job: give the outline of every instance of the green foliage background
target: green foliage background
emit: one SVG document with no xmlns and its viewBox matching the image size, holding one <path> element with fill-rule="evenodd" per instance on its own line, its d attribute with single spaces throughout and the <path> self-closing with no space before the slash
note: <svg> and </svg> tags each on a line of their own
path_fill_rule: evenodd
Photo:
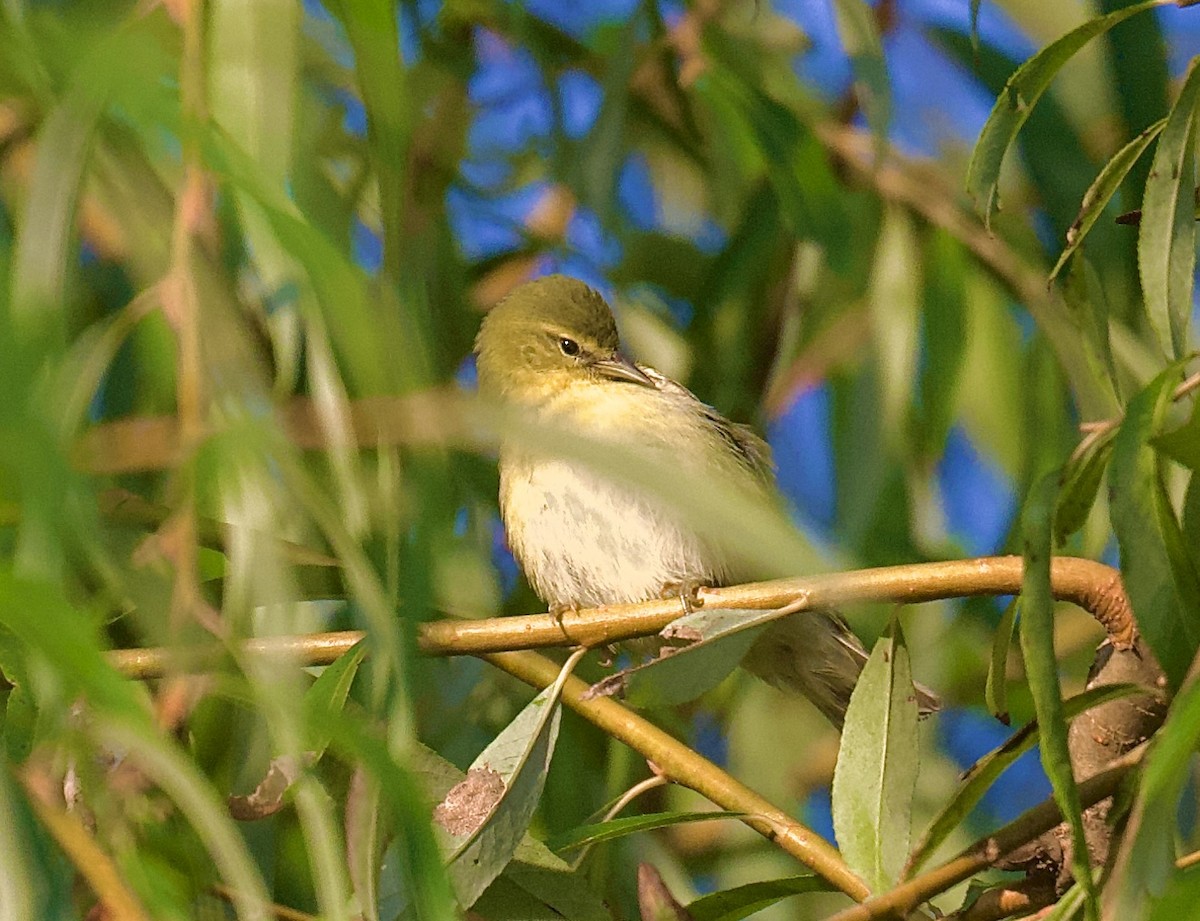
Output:
<svg viewBox="0 0 1200 921">
<path fill-rule="evenodd" d="M 527 587 L 504 597 L 493 562 L 495 414 L 412 418 L 402 398 L 451 385 L 483 311 L 562 241 L 573 208 L 588 206 L 623 246 L 612 276 L 631 349 L 733 417 L 769 423 L 811 379 L 830 380 L 838 496 L 832 569 L 960 557 L 943 521 L 933 471 L 958 422 L 1032 503 L 1009 548 L 1055 538 L 1058 551 L 1096 558 L 1116 539 L 1135 615 L 1180 696 L 1133 791 L 1136 822 L 1115 884 L 1137 911 L 1163 917 L 1197 888 L 1195 872 L 1171 868 L 1195 834 L 1175 820 L 1200 726 L 1190 671 L 1200 636 L 1198 560 L 1200 433 L 1188 394 L 1172 400 L 1192 347 L 1196 70 L 1172 88 L 1152 15 L 1097 20 L 1076 42 L 1050 43 L 1087 19 L 1074 5 L 1005 4 L 1049 48 L 1027 68 L 949 32 L 934 37 L 984 79 L 1000 100 L 978 147 L 915 164 L 886 150 L 888 88 L 875 15 L 853 0 L 840 5 L 871 130 L 856 129 L 796 80 L 790 63 L 801 36 L 760 4 L 696 4 L 673 29 L 646 6 L 638 28 L 614 25 L 577 42 L 509 3 L 446 2 L 414 63 L 400 58 L 395 9 L 384 1 L 328 3 L 354 59 L 349 65 L 295 2 L 4 4 L 0 12 L 0 723 L 0 918 L 82 918 L 100 895 L 117 918 L 261 917 L 268 901 L 327 918 L 453 917 L 476 878 L 444 860 L 429 809 L 507 725 L 532 749 L 558 738 L 523 848 L 474 906 L 482 918 L 633 917 L 636 863 L 651 860 L 684 903 L 701 877 L 722 888 L 796 874 L 795 862 L 731 820 L 641 833 L 598 844 L 578 869 L 546 851 L 649 771 L 634 754 L 570 713 L 514 724 L 530 693 L 478 659 L 420 657 L 414 643 L 422 622 L 538 610 Z M 597 127 L 580 142 L 555 133 L 551 156 L 519 156 L 513 180 L 551 183 L 516 253 L 470 263 L 455 244 L 444 205 L 466 147 L 476 26 L 530 49 L 547 74 L 582 68 L 605 87 Z M 656 711 L 653 718 L 690 744 L 698 710 L 727 727 L 729 771 L 791 812 L 833 773 L 838 737 L 808 708 L 737 675 L 689 709 Z M 992 604 L 973 600 L 944 614 L 931 605 L 905 616 L 915 673 L 954 702 L 980 704 L 997 620 Z M 1024 652 L 1059 656 L 1013 672 L 1008 710 L 1062 728 L 1058 684 L 1077 692 L 1100 632 L 1086 617 L 1046 607 Z M 365 628 L 371 644 L 322 672 L 245 652 L 244 638 Z M 626 227 L 614 206 L 617 171 L 632 150 L 647 156 L 670 234 Z M 219 650 L 205 671 L 135 684 L 117 673 L 104 651 L 139 646 Z M 922 729 L 920 769 L 910 807 L 918 830 L 945 804 L 956 770 Z M 273 764 L 293 777 L 284 808 L 258 823 L 234 822 L 226 798 L 252 792 Z M 356 216 L 382 236 L 382 269 L 368 276 L 353 259 Z M 399 413 L 381 444 L 352 425 L 370 398 Z M 821 917 L 846 899 L 810 893 L 770 909 L 791 917 Z M 682 235 L 709 214 L 729 233 L 720 253 L 704 253 Z M 649 811 L 684 812 L 704 804 L 677 787 L 651 793 Z M 681 329 L 642 281 L 696 305 L 695 321 Z M 1089 232 L 1048 287 L 1047 278 L 1077 217 Z M 362 99 L 368 133 L 347 132 L 338 93 Z M 848 611 L 863 636 L 882 633 L 888 609 Z M 943 854 L 984 830 L 978 814 L 957 824 Z M 1034 230 L 1035 205 L 1055 230 L 1050 246 Z M 797 572 L 817 557 L 793 534 Z M 1143 206 L 1140 227 L 1118 226 L 1117 213 Z M 283 421 L 301 397 L 310 428 Z M 745 528 L 770 536 L 773 523 L 747 517 Z M 1071 780 L 1051 769 L 1064 803 Z M 1113 421 L 1084 437 L 1080 422 Z"/>
</svg>

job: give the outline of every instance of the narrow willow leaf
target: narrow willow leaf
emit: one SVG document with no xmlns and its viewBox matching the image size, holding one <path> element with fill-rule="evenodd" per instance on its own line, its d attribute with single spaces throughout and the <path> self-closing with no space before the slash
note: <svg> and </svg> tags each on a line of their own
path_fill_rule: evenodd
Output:
<svg viewBox="0 0 1200 921">
<path fill-rule="evenodd" d="M 328 746 L 330 739 L 329 733 L 321 727 L 323 723 L 338 717 L 343 710 L 359 666 L 366 654 L 366 640 L 356 644 L 325 669 L 304 695 L 304 706 L 312 728 L 308 742 L 309 750 L 319 758 Z"/>
<path fill-rule="evenodd" d="M 889 76 L 874 11 L 864 0 L 837 0 L 834 4 L 839 35 L 854 72 L 859 104 L 872 134 L 877 152 L 882 152 L 886 144 L 892 116 L 892 97 Z"/>
<path fill-rule="evenodd" d="M 1176 364 L 1163 372 L 1131 400 L 1113 444 L 1113 455 L 1108 474 L 1110 512 L 1120 551 L 1123 580 L 1138 626 L 1174 687 L 1179 687 L 1200 642 L 1200 587 L 1183 545 L 1182 536 L 1161 479 L 1157 454 L 1149 442 L 1159 427 L 1181 372 Z"/>
<path fill-rule="evenodd" d="M 1106 892 L 1109 898 L 1105 908 L 1105 921 L 1135 921 L 1146 916 L 1152 898 L 1163 894 L 1174 866 L 1179 803 L 1183 789 L 1191 780 L 1191 763 L 1200 741 L 1200 681 L 1192 680 L 1173 700 L 1165 723 L 1156 735 L 1143 767 L 1140 784 Z"/>
<path fill-rule="evenodd" d="M 1187 345 L 1187 329 L 1192 309 L 1196 241 L 1195 218 L 1195 142 L 1197 107 L 1200 103 L 1200 57 L 1193 60 L 1181 90 L 1162 130 L 1142 199 L 1142 214 L 1138 239 L 1138 265 L 1147 315 L 1163 353 L 1180 358 Z"/>
<path fill-rule="evenodd" d="M 464 781 L 448 793 L 433 815 L 436 823 L 449 834 L 448 869 L 461 905 L 469 908 L 511 860 L 530 823 L 538 803 L 553 754 L 561 717 L 560 694 L 576 658 L 571 658 L 563 668 L 557 681 L 538 694 L 474 761 Z"/>
<path fill-rule="evenodd" d="M 739 921 L 784 899 L 798 894 L 835 891 L 834 887 L 823 878 L 813 875 L 800 875 L 751 883 L 712 893 L 695 900 L 686 907 L 692 921 Z"/>
<path fill-rule="evenodd" d="M 1055 41 L 1027 61 L 1011 76 L 991 112 L 973 151 L 967 174 L 967 190 L 975 199 L 987 224 L 998 205 L 998 185 L 1001 166 L 1005 156 L 1031 111 L 1059 71 L 1085 44 L 1131 16 L 1157 6 L 1165 5 L 1168 0 L 1149 0 L 1088 21 Z"/>
<path fill-rule="evenodd" d="M 1070 258 L 1082 244 L 1088 234 L 1141 156 L 1162 130 L 1166 123 L 1165 117 L 1149 126 L 1123 147 L 1105 164 L 1083 197 L 1078 216 L 1068 230 L 1066 244 L 1048 278 L 1053 281 Z"/>
<path fill-rule="evenodd" d="M 1091 876 L 1079 797 L 1069 753 L 1065 712 L 1061 695 L 1054 646 L 1054 600 L 1051 588 L 1052 529 L 1059 474 L 1055 472 L 1043 476 L 1031 490 L 1023 511 L 1021 528 L 1024 563 L 1021 603 L 1020 641 L 1042 740 L 1040 748 L 1041 760 L 1054 792 L 1054 796 L 1071 831 L 1073 849 L 1072 870 L 1085 889 L 1088 919 L 1094 921 L 1099 915 L 1097 892 Z"/>
<path fill-rule="evenodd" d="M 1009 725 L 1010 721 L 1007 704 L 1007 665 L 1017 614 L 1019 610 L 1019 598 L 1013 598 L 1006 608 L 995 630 L 985 686 L 985 702 L 990 712 L 1005 725 Z"/>
<path fill-rule="evenodd" d="M 911 813 L 918 758 L 917 720 L 918 712 L 908 653 L 898 622 L 893 622 L 891 634 L 878 640 L 850 699 L 832 786 L 832 813 L 837 842 L 847 863 L 878 893 L 887 890 L 898 880 L 911 833 Z"/>
<path fill-rule="evenodd" d="M 1056 544 L 1060 545 L 1083 526 L 1094 503 L 1112 454 L 1114 431 L 1102 437 L 1099 441 L 1086 455 L 1070 465 L 1067 469 L 1061 486 L 1054 519 L 1054 535 Z"/>
<path fill-rule="evenodd" d="M 405 768 L 398 764 L 384 741 L 366 732 L 358 719 L 341 719 L 330 722 L 332 745 L 348 763 L 359 764 L 375 781 L 396 826 L 405 832 L 397 836 L 389 853 L 392 858 L 388 863 L 403 889 L 398 893 L 380 893 L 380 900 L 391 899 L 398 915 L 406 907 L 411 917 L 441 921 L 456 921 L 463 915 L 455 901 L 451 882 L 443 862 L 443 855 L 435 839 L 425 792 L 418 785 L 418 779 L 443 778 L 456 769 L 417 743 L 412 743 Z"/>
<path fill-rule="evenodd" d="M 677 825 L 698 822 L 742 817 L 743 813 L 719 811 L 702 812 L 669 812 L 653 813 L 614 819 L 598 823 L 579 826 L 555 837 L 546 844 L 552 851 L 559 852 L 575 850 L 633 834 Z"/>
<path fill-rule="evenodd" d="M 1193 471 L 1200 470 L 1200 397 L 1193 400 L 1192 410 L 1187 420 L 1179 427 L 1151 438 L 1152 445 L 1179 463 Z"/>
<path fill-rule="evenodd" d="M 35 868 L 30 838 L 35 832 L 27 823 L 25 810 L 20 809 L 16 785 L 12 781 L 11 768 L 6 758 L 0 757 L 0 876 L 4 881 L 4 890 L 0 898 L 0 921 L 19 921 L 40 916 L 38 892 L 44 889 L 44 884 Z"/>
<path fill-rule="evenodd" d="M 918 871 L 957 827 L 963 822 L 1003 772 L 1022 755 L 1039 742 L 1038 723 L 1034 721 L 1027 724 L 1004 743 L 975 762 L 964 776 L 963 783 L 952 798 L 934 818 L 921 840 L 914 849 L 905 870 L 905 876 L 911 876 Z M 1073 697 L 1063 703 L 1064 718 L 1069 720 L 1089 709 L 1111 701 L 1147 692 L 1146 688 L 1131 684 L 1100 685 Z"/>
<path fill-rule="evenodd" d="M 675 621 L 667 628 L 672 636 L 690 640 L 689 646 L 665 647 L 659 657 L 648 663 L 614 675 L 612 684 L 618 686 L 623 699 L 631 706 L 640 707 L 672 706 L 690 701 L 718 685 L 738 664 L 757 638 L 764 632 L 774 612 L 757 612 L 734 609 L 702 609 Z"/>
<path fill-rule="evenodd" d="M 341 20 L 353 49 L 356 75 L 368 125 L 368 144 L 373 168 L 378 185 L 379 213 L 383 226 L 384 266 L 395 281 L 399 281 L 403 246 L 403 223 L 406 218 L 406 193 L 405 180 L 413 117 L 414 87 L 401 56 L 398 17 L 393 4 L 384 0 L 336 0 L 329 4 L 330 11 Z"/>
</svg>

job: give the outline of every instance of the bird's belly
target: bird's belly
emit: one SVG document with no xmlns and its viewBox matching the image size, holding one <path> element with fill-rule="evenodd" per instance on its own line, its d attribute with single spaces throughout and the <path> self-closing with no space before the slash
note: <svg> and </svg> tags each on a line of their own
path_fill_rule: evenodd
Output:
<svg viewBox="0 0 1200 921">
<path fill-rule="evenodd" d="M 658 596 L 666 584 L 688 582 L 713 583 L 722 576 L 713 554 L 690 530 L 680 526 L 667 509 L 635 492 L 562 461 L 539 461 L 513 465 L 501 472 L 501 507 L 509 542 L 538 595 L 550 605 L 577 605 L 583 607 L 644 600 Z"/>
</svg>

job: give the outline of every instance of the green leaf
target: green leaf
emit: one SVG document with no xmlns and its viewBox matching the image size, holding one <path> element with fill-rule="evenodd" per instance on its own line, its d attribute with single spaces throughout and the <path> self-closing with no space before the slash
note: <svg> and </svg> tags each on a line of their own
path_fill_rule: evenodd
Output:
<svg viewBox="0 0 1200 921">
<path fill-rule="evenodd" d="M 795 895 L 813 892 L 829 892 L 835 890 L 826 880 L 814 875 L 800 875 L 751 883 L 712 893 L 691 902 L 687 907 L 688 915 L 695 921 L 739 921 L 784 899 Z"/>
<path fill-rule="evenodd" d="M 659 657 L 648 663 L 614 675 L 608 681 L 618 686 L 626 703 L 639 708 L 671 706 L 691 701 L 719 684 L 738 664 L 772 619 L 775 612 L 754 612 L 741 609 L 702 609 L 673 622 L 664 632 L 664 636 L 676 637 L 690 641 L 685 647 L 665 647 Z"/>
<path fill-rule="evenodd" d="M 1187 420 L 1179 427 L 1155 436 L 1150 440 L 1152 445 L 1182 465 L 1194 471 L 1200 470 L 1200 398 L 1193 398 L 1192 410 Z"/>
<path fill-rule="evenodd" d="M 1054 791 L 1054 796 L 1071 831 L 1073 850 L 1072 868 L 1076 879 L 1082 881 L 1087 897 L 1087 916 L 1092 921 L 1099 917 L 1098 897 L 1091 875 L 1079 797 L 1069 753 L 1065 712 L 1061 695 L 1053 639 L 1054 603 L 1051 585 L 1052 528 L 1059 473 L 1053 472 L 1042 477 L 1031 490 L 1023 511 L 1021 528 L 1024 563 L 1020 629 L 1021 645 L 1042 739 L 1040 750 L 1042 763 Z"/>
<path fill-rule="evenodd" d="M 1174 868 L 1179 803 L 1184 787 L 1191 781 L 1191 762 L 1200 743 L 1200 682 L 1192 680 L 1173 700 L 1165 722 L 1155 737 L 1142 769 L 1141 780 L 1107 890 L 1114 900 L 1112 917 L 1134 921 L 1145 916 L 1151 898 L 1163 895 Z M 1182 916 L 1192 914 L 1190 907 Z"/>
<path fill-rule="evenodd" d="M 832 788 L 832 813 L 837 842 L 847 862 L 877 894 L 891 887 L 899 877 L 911 833 L 911 814 L 918 759 L 917 729 L 918 709 L 907 650 L 899 624 L 894 620 L 890 634 L 878 640 L 853 692 L 846 715 Z"/>
<path fill-rule="evenodd" d="M 1022 755 L 1038 743 L 1040 736 L 1037 721 L 1031 721 L 1015 733 L 1002 745 L 977 760 L 964 775 L 962 784 L 951 799 L 933 819 L 923 837 L 914 849 L 905 869 L 905 877 L 914 876 L 949 836 L 967 817 L 1003 772 Z M 1099 685 L 1063 702 L 1064 719 L 1069 720 L 1092 708 L 1111 701 L 1147 692 L 1147 688 L 1131 684 Z"/>
<path fill-rule="evenodd" d="M 474 761 L 463 782 L 450 791 L 434 813 L 435 823 L 448 835 L 448 871 L 461 905 L 469 908 L 509 863 L 530 823 L 539 800 L 552 757 L 561 717 L 560 694 L 574 660 L 569 661 L 554 684 L 541 691 Z"/>
<path fill-rule="evenodd" d="M 1083 526 L 1094 503 L 1112 454 L 1112 445 L 1115 431 L 1106 434 L 1081 458 L 1070 464 L 1065 472 L 1058 499 L 1054 522 L 1054 535 L 1056 544 L 1060 545 Z"/>
<path fill-rule="evenodd" d="M 1157 6 L 1165 5 L 1168 0 L 1148 0 L 1135 6 L 1091 19 L 1055 41 L 1021 65 L 1008 81 L 991 112 L 974 149 L 968 169 L 966 185 L 968 192 L 976 199 L 986 223 L 990 226 L 990 218 L 998 206 L 998 182 L 1003 159 L 1033 108 L 1064 64 L 1088 42 L 1131 16 Z"/>
<path fill-rule="evenodd" d="M 967 351 L 967 323 L 970 312 L 965 301 L 966 259 L 962 245 L 944 230 L 938 229 L 930 234 L 922 256 L 924 286 L 919 299 L 921 307 L 921 360 L 918 365 L 917 397 L 912 410 L 917 422 L 917 447 L 924 457 L 940 457 L 957 414 L 959 387 Z"/>
<path fill-rule="evenodd" d="M 1161 424 L 1174 387 L 1181 375 L 1178 363 L 1164 371 L 1131 400 L 1115 440 L 1108 474 L 1110 512 L 1120 551 L 1123 580 L 1139 629 L 1161 664 L 1173 687 L 1179 687 L 1200 642 L 1200 582 L 1184 546 L 1180 529 L 1161 478 L 1158 455 L 1149 443 Z"/>
<path fill-rule="evenodd" d="M 670 812 L 652 813 L 608 820 L 603 822 L 579 826 L 556 836 L 546 844 L 554 852 L 571 851 L 638 833 L 682 824 L 732 818 L 741 818 L 744 814 L 722 811 L 701 812 Z"/>
<path fill-rule="evenodd" d="M 985 701 L 988 708 L 995 717 L 1007 726 L 1010 721 L 1007 703 L 1007 663 L 1019 606 L 1019 597 L 1011 600 L 1007 606 L 995 630 L 985 686 Z"/>
<path fill-rule="evenodd" d="M 1116 153 L 1103 167 L 1083 197 L 1078 216 L 1068 230 L 1066 244 L 1049 276 L 1051 281 L 1058 276 L 1063 267 L 1080 246 L 1123 182 L 1145 151 L 1163 129 L 1167 120 L 1164 118 L 1150 125 Z"/>
<path fill-rule="evenodd" d="M 1147 315 L 1163 353 L 1179 358 L 1187 346 L 1187 329 L 1192 309 L 1196 241 L 1195 218 L 1195 195 L 1196 181 L 1194 156 L 1197 107 L 1200 103 L 1200 57 L 1193 60 L 1182 88 L 1162 130 L 1144 192 L 1138 240 L 1138 265 Z"/>
<path fill-rule="evenodd" d="M 326 668 L 305 693 L 304 705 L 309 725 L 313 727 L 308 743 L 308 750 L 314 752 L 318 759 L 330 743 L 330 733 L 325 727 L 329 722 L 338 718 L 344 707 L 359 666 L 366 654 L 366 639 L 357 643 Z"/>
<path fill-rule="evenodd" d="M 854 73 L 858 100 L 874 139 L 877 154 L 885 150 L 892 114 L 892 96 L 887 66 L 877 25 L 875 11 L 863 0 L 836 0 L 834 5 L 838 32 Z"/>
</svg>

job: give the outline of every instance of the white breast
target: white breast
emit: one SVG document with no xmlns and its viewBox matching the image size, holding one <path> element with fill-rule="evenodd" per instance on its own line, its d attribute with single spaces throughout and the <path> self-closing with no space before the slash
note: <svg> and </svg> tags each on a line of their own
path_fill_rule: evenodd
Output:
<svg viewBox="0 0 1200 921">
<path fill-rule="evenodd" d="M 501 472 L 502 512 L 511 546 L 537 593 L 550 605 L 576 605 L 582 607 L 644 600 L 658 596 L 666 584 L 689 582 L 711 584 L 722 578 L 711 553 L 693 533 L 679 526 L 668 510 L 630 490 L 565 461 L 536 459 L 505 463 Z"/>
</svg>

